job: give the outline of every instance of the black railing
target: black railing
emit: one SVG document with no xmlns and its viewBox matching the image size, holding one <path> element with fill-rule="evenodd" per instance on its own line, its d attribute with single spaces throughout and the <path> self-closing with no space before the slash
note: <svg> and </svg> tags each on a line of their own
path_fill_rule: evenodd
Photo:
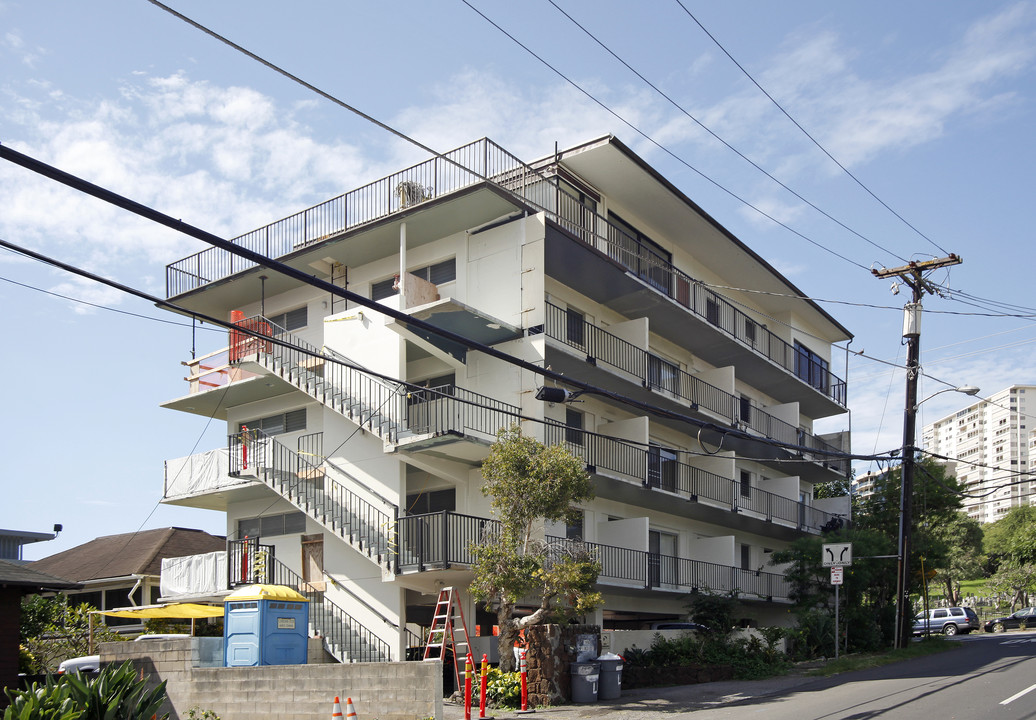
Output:
<svg viewBox="0 0 1036 720">
<path fill-rule="evenodd" d="M 530 186 L 526 174 L 533 171 L 505 150 L 487 139 L 481 139 L 445 154 L 445 158 L 433 158 L 233 239 L 233 243 L 269 258 L 280 258 L 301 248 L 387 216 L 428 199 L 468 187 L 489 177 L 494 178 L 504 186 L 515 191 Z M 209 248 L 167 266 L 166 276 L 167 294 L 170 298 L 251 268 L 256 264 L 218 248 Z"/>
<path fill-rule="evenodd" d="M 324 591 L 314 589 L 312 584 L 306 582 L 296 573 L 279 561 L 272 561 L 272 584 L 290 587 L 310 600 L 309 622 L 324 640 L 325 646 L 340 662 L 387 662 L 392 659 L 390 645 L 327 597 Z"/>
<path fill-rule="evenodd" d="M 801 429 L 776 417 L 753 405 L 746 406 L 742 398 L 726 392 L 635 345 L 577 317 L 572 316 L 564 309 L 547 302 L 544 331 L 550 337 L 583 352 L 597 364 L 605 364 L 639 378 L 645 386 L 664 391 L 696 407 L 706 409 L 724 418 L 732 425 L 739 421 L 768 438 L 788 444 L 804 446 L 817 451 L 840 452 L 840 449 Z M 848 460 L 830 458 L 826 455 L 815 459 L 826 463 L 831 467 L 844 473 Z"/>
<path fill-rule="evenodd" d="M 562 444 L 598 472 L 605 470 L 653 489 L 669 492 L 691 500 L 707 500 L 736 512 L 749 511 L 765 518 L 816 533 L 836 516 L 792 499 L 754 487 L 748 487 L 737 481 L 676 460 L 674 452 L 659 448 L 645 449 L 614 438 L 558 424 L 546 424 L 544 441 L 546 445 Z"/>
<path fill-rule="evenodd" d="M 230 474 L 237 477 L 254 476 L 316 520 L 380 563 L 390 562 L 389 548 L 394 516 L 380 509 L 336 480 L 334 475 L 327 472 L 328 466 L 302 457 L 260 430 L 246 430 L 229 435 Z"/>
<path fill-rule="evenodd" d="M 598 577 L 598 584 L 635 586 L 651 589 L 659 588 L 682 592 L 702 592 L 725 593 L 736 592 L 742 595 L 753 595 L 766 599 L 789 598 L 790 584 L 784 576 L 776 573 L 748 570 L 702 561 L 595 543 L 585 543 L 549 536 L 547 542 L 572 546 L 573 551 L 585 547 L 601 564 L 601 571 Z"/>
<path fill-rule="evenodd" d="M 432 389 L 398 381 L 389 382 L 368 373 L 339 354 L 318 348 L 260 316 L 240 320 L 237 325 L 249 330 L 277 338 L 288 346 L 230 330 L 230 363 L 252 360 L 262 365 L 321 402 L 389 441 L 397 442 L 404 436 L 457 434 L 462 435 L 476 434 L 489 441 L 494 440 L 500 428 L 508 427 L 518 421 L 521 408 L 484 395 L 450 385 Z"/>
<path fill-rule="evenodd" d="M 275 550 L 272 545 L 260 545 L 258 537 L 246 538 L 227 541 L 227 587 L 231 589 L 242 585 L 261 584 L 273 583 L 273 570 Z"/>
<path fill-rule="evenodd" d="M 471 565 L 474 559 L 471 552 L 472 545 L 481 543 L 489 534 L 498 531 L 499 521 L 461 514 L 451 511 L 439 512 L 399 517 L 397 528 L 397 572 L 420 571 L 431 569 L 446 569 L 454 565 Z"/>
</svg>

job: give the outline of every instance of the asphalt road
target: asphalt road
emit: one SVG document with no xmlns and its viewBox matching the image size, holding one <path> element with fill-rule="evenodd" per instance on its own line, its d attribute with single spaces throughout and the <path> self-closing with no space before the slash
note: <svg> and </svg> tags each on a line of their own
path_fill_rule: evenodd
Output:
<svg viewBox="0 0 1036 720">
<path fill-rule="evenodd" d="M 1001 634 L 974 634 L 951 639 L 961 647 L 949 652 L 827 678 L 815 678 L 797 675 L 748 682 L 742 681 L 624 691 L 622 699 L 598 704 L 572 705 L 537 710 L 533 716 L 549 720 L 577 720 L 585 717 L 606 720 L 649 720 L 663 715 L 668 719 L 716 720 L 758 716 L 767 720 L 867 720 L 873 718 L 913 718 L 1018 720 L 1036 717 L 1036 631 Z M 461 720 L 464 709 L 447 704 L 444 715 L 447 720 Z M 525 717 L 509 712 L 496 712 L 496 718 Z M 479 716 L 476 705 L 471 717 Z"/>
</svg>

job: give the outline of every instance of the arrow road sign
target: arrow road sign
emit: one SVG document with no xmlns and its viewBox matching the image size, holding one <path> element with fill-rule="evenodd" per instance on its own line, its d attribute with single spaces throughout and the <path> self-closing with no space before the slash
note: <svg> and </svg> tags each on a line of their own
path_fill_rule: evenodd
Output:
<svg viewBox="0 0 1036 720">
<path fill-rule="evenodd" d="M 852 543 L 825 543 L 822 547 L 822 563 L 823 567 L 829 567 L 852 566 Z"/>
</svg>

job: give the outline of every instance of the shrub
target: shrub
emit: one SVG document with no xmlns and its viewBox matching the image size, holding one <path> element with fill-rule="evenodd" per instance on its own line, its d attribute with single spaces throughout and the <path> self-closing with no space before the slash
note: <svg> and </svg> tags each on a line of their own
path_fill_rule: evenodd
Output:
<svg viewBox="0 0 1036 720">
<path fill-rule="evenodd" d="M 497 707 L 515 708 L 520 707 L 521 699 L 521 681 L 519 672 L 502 672 L 496 668 L 490 668 L 488 672 L 487 697 Z"/>
<path fill-rule="evenodd" d="M 76 720 L 153 720 L 162 704 L 166 701 L 165 681 L 148 691 L 148 679 L 138 680 L 136 672 L 129 661 L 119 665 L 108 665 L 102 668 L 95 679 L 88 679 L 76 674 L 63 676 L 71 691 L 71 698 L 81 713 Z M 167 720 L 168 713 L 159 719 Z"/>
</svg>

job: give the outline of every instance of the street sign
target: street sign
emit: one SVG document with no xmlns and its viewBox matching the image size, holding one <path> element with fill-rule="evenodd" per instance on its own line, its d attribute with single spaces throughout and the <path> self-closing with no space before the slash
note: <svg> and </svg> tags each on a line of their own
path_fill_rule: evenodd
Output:
<svg viewBox="0 0 1036 720">
<path fill-rule="evenodd" d="M 822 563 L 823 567 L 829 567 L 852 566 L 852 543 L 826 543 L 822 545 Z"/>
<path fill-rule="evenodd" d="M 844 574 L 844 570 L 843 566 L 833 566 L 830 568 L 831 576 L 831 585 L 839 585 L 843 584 Z"/>
</svg>

